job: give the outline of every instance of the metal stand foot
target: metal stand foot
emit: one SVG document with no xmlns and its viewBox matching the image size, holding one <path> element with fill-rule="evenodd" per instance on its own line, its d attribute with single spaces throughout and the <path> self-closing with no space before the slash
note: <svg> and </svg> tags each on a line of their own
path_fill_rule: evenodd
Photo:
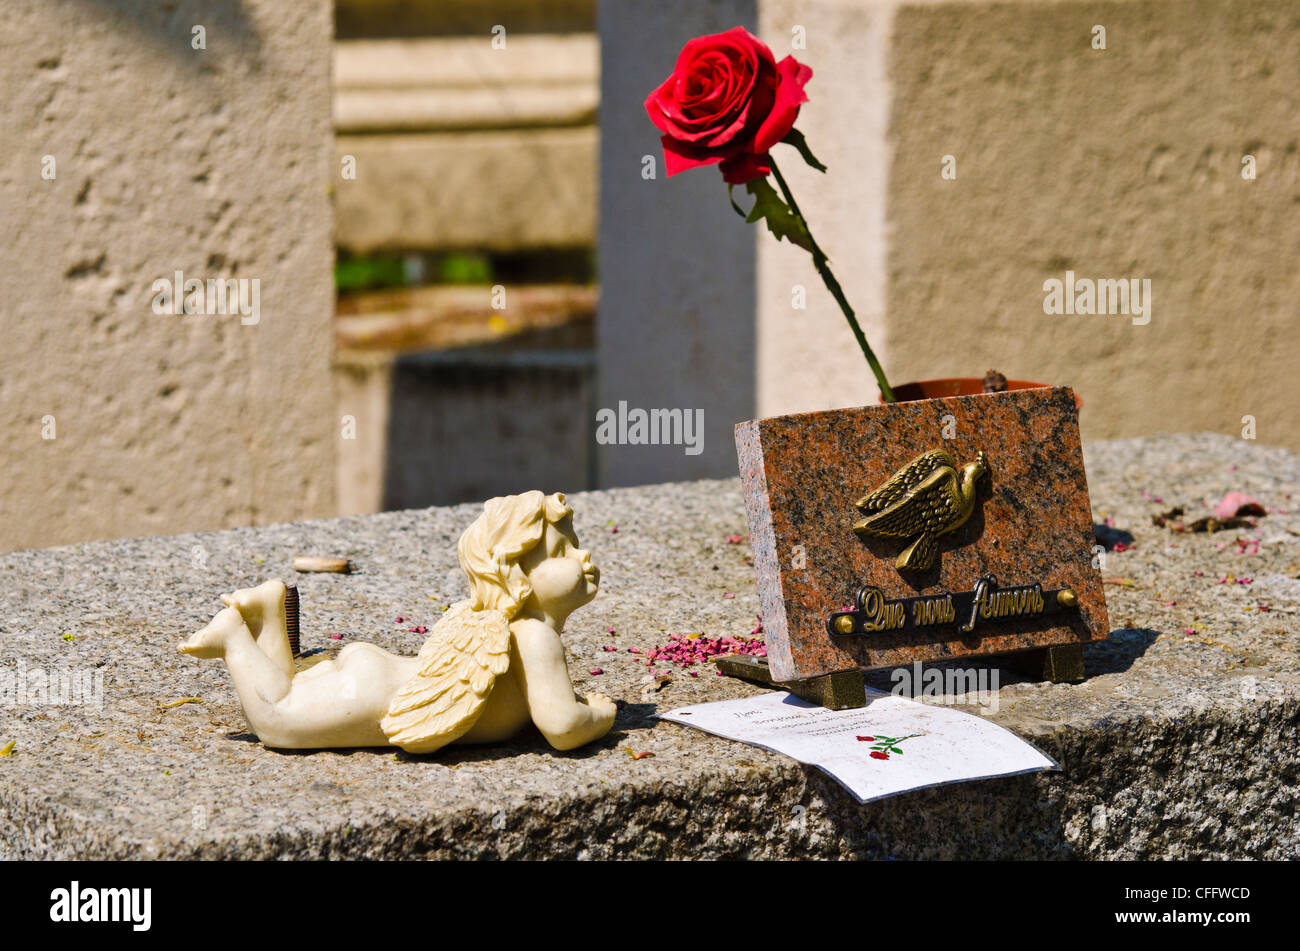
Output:
<svg viewBox="0 0 1300 951">
<path fill-rule="evenodd" d="M 714 663 L 723 674 L 762 685 L 786 690 L 800 698 L 833 710 L 854 709 L 866 706 L 865 685 L 862 671 L 857 668 L 790 682 L 774 682 L 766 659 L 743 655 L 730 655 L 714 659 Z"/>
<path fill-rule="evenodd" d="M 1084 681 L 1083 645 L 1073 644 L 1038 649 L 1006 656 L 1003 661 L 1010 667 L 1032 678 L 1054 683 L 1078 683 Z"/>
</svg>

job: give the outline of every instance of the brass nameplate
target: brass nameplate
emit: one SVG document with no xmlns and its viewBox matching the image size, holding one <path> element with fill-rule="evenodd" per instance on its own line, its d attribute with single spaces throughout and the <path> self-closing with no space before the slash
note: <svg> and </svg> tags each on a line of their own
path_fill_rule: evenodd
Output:
<svg viewBox="0 0 1300 951">
<path fill-rule="evenodd" d="M 978 579 L 974 590 L 899 599 L 886 599 L 879 588 L 865 584 L 856 592 L 854 610 L 833 612 L 826 621 L 828 633 L 839 636 L 862 635 L 885 631 L 905 631 L 955 625 L 962 633 L 970 633 L 981 622 L 1032 617 L 1078 609 L 1078 597 L 1072 588 L 1044 590 L 1038 583 L 1000 588 L 992 574 Z"/>
</svg>

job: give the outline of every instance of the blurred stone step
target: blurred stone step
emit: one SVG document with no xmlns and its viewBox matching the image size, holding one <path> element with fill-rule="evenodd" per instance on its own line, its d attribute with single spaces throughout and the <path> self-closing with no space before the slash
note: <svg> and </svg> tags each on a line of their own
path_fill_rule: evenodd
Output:
<svg viewBox="0 0 1300 951">
<path fill-rule="evenodd" d="M 404 351 L 431 350 L 499 343 L 528 332 L 568 330 L 567 346 L 590 346 L 598 289 L 592 285 L 501 285 L 505 307 L 494 308 L 492 285 L 442 285 L 351 294 L 339 298 L 335 326 L 337 351 Z"/>
<path fill-rule="evenodd" d="M 592 246 L 595 240 L 598 134 L 595 122 L 599 91 L 599 45 L 595 34 L 508 36 L 506 49 L 494 49 L 487 33 L 482 36 L 395 40 L 342 41 L 335 45 L 335 115 L 337 167 L 355 167 L 355 178 L 339 178 L 334 189 L 338 247 L 359 254 L 388 249 L 481 249 L 503 251 Z"/>
</svg>

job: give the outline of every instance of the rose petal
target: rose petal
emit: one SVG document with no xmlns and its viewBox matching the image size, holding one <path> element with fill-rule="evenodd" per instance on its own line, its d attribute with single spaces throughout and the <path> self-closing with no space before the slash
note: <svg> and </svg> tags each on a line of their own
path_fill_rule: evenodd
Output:
<svg viewBox="0 0 1300 951">
<path fill-rule="evenodd" d="M 794 125 L 801 103 L 809 101 L 803 88 L 812 76 L 811 68 L 798 62 L 792 56 L 788 56 L 777 65 L 779 81 L 771 110 L 755 134 L 753 148 L 754 152 L 766 152 L 786 135 Z"/>
</svg>

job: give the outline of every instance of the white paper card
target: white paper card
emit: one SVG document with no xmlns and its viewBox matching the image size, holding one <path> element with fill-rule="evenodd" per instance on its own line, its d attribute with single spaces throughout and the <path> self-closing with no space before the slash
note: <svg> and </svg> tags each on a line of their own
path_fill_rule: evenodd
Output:
<svg viewBox="0 0 1300 951">
<path fill-rule="evenodd" d="M 832 711 L 779 691 L 741 699 L 693 705 L 658 714 L 659 718 L 790 756 L 800 762 L 820 768 L 847 788 L 861 803 L 929 786 L 1060 768 L 1056 762 L 1013 733 L 978 716 L 869 689 L 866 708 Z"/>
</svg>

